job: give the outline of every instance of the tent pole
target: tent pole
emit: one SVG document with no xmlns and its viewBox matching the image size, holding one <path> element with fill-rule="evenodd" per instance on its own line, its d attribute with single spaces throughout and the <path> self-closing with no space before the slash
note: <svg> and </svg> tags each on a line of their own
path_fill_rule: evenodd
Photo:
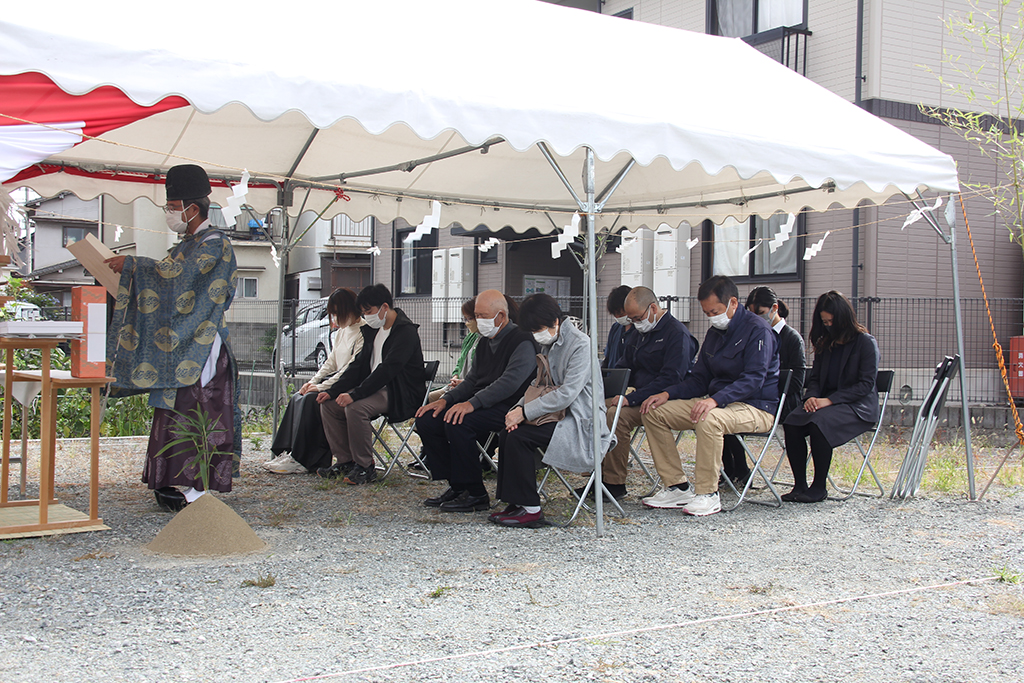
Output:
<svg viewBox="0 0 1024 683">
<path fill-rule="evenodd" d="M 586 195 L 587 233 L 587 258 L 586 262 L 587 292 L 587 322 L 590 339 L 590 350 L 592 385 L 592 404 L 593 450 L 595 458 L 595 481 L 594 488 L 596 507 L 596 534 L 598 538 L 604 536 L 604 524 L 602 467 L 600 463 L 601 443 L 601 426 L 598 420 L 604 398 L 597 390 L 597 380 L 601 375 L 600 365 L 598 357 L 597 302 L 596 267 L 596 229 L 597 209 L 595 201 L 595 160 L 593 150 L 587 146 L 584 178 Z"/>
<path fill-rule="evenodd" d="M 276 437 L 280 422 L 280 403 L 283 378 L 283 349 L 280 344 L 283 333 L 283 323 L 285 286 L 288 258 L 288 249 L 281 248 L 279 275 L 279 290 L 278 294 L 275 345 L 277 349 L 274 373 L 273 412 L 273 429 L 272 438 Z M 280 242 L 283 248 L 288 243 L 287 239 L 288 229 L 288 215 L 286 210 L 281 206 L 282 226 Z"/>
<path fill-rule="evenodd" d="M 917 200 L 906 193 L 903 193 L 915 208 L 921 211 L 921 216 L 926 222 L 951 249 L 952 282 L 954 303 L 954 311 L 959 362 L 962 425 L 964 429 L 966 460 L 968 474 L 969 500 L 977 500 L 976 495 L 973 452 L 970 425 L 969 403 L 967 390 L 965 353 L 958 266 L 958 260 L 956 248 L 955 223 L 947 219 L 949 230 L 948 235 L 943 231 L 919 192 Z M 952 196 L 947 199 L 953 201 Z"/>
<path fill-rule="evenodd" d="M 954 226 L 950 224 L 947 242 L 950 246 L 951 258 L 953 294 L 954 300 L 954 309 L 959 360 L 962 422 L 964 431 L 969 491 L 969 500 L 973 501 L 977 500 L 976 496 L 973 453 L 970 426 L 970 415 L 967 388 L 964 339 L 961 305 L 955 230 Z"/>
</svg>

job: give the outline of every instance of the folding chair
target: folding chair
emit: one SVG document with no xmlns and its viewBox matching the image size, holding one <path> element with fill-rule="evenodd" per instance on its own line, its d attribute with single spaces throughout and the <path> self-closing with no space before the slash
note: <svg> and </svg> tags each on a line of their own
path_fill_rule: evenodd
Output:
<svg viewBox="0 0 1024 683">
<path fill-rule="evenodd" d="M 939 420 L 939 413 L 944 405 L 949 388 L 959 369 L 959 355 L 954 356 L 945 356 L 936 368 L 931 385 L 922 402 L 916 418 L 906 454 L 898 472 L 890 495 L 891 499 L 907 499 L 918 492 L 923 475 L 932 438 Z"/>
<path fill-rule="evenodd" d="M 832 499 L 835 500 L 846 500 L 854 495 L 865 470 L 869 469 L 880 491 L 880 497 L 885 495 L 885 490 L 869 461 L 870 456 L 880 431 L 885 410 L 894 379 L 894 371 L 888 370 L 881 370 L 876 374 L 876 391 L 880 396 L 881 403 L 878 420 L 869 432 L 871 436 L 867 451 L 863 448 L 860 436 L 852 440 L 862 455 L 863 461 L 859 472 L 852 488 L 847 493 L 836 484 L 830 474 L 828 478 L 829 484 L 843 496 Z M 780 482 L 776 477 L 785 459 L 785 445 L 779 441 L 783 448 L 783 457 L 778 461 L 772 475 L 772 482 L 777 484 L 790 482 Z"/>
<path fill-rule="evenodd" d="M 537 451 L 541 459 L 541 466 L 547 469 L 538 487 L 538 491 L 543 497 L 547 497 L 543 490 L 552 471 L 577 502 L 571 517 L 563 523 L 551 523 L 556 526 L 567 526 L 573 522 L 584 508 L 591 512 L 595 511 L 586 502 L 587 497 L 597 481 L 597 471 L 601 466 L 605 453 L 600 453 L 595 458 L 595 468 L 583 489 L 582 495 L 578 494 L 575 489 L 558 468 L 542 463 L 543 451 L 538 447 Z M 602 370 L 605 399 L 619 395 L 620 399 L 617 404 L 610 429 L 613 434 L 624 402 L 623 396 L 627 390 L 630 373 L 629 369 L 616 368 Z M 618 502 L 608 491 L 602 479 L 601 486 L 602 492 L 624 518 L 626 513 Z"/>
<path fill-rule="evenodd" d="M 751 498 L 748 502 L 776 507 L 781 507 L 782 500 L 780 495 L 772 483 L 771 478 L 765 474 L 760 465 L 770 446 L 781 421 L 786 397 L 793 371 L 784 368 L 780 373 L 778 383 L 780 390 L 779 401 L 770 430 L 766 432 L 742 433 L 736 434 L 744 450 L 746 456 L 750 458 L 753 464 L 742 491 L 738 491 L 730 478 L 725 476 L 726 485 L 739 497 L 731 507 L 722 506 L 722 511 L 730 511 L 736 509 L 744 500 L 751 487 L 755 475 L 759 475 L 764 480 L 775 499 L 774 501 L 764 501 Z M 747 446 L 746 438 L 759 437 L 764 438 L 764 443 L 756 458 Z"/>
<path fill-rule="evenodd" d="M 407 443 L 414 432 L 415 423 L 411 421 L 407 429 L 403 430 L 399 428 L 400 423 L 389 422 L 384 415 L 370 424 L 374 434 L 373 452 L 381 464 L 376 468 L 384 471 L 383 476 L 387 476 L 396 465 L 410 476 L 430 479 L 429 469 L 418 453 Z M 427 404 L 429 394 L 441 361 L 433 360 L 424 363 L 425 385 L 424 394 L 421 406 Z M 409 471 L 400 461 L 403 451 L 408 451 L 414 459 L 422 468 L 422 473 Z M 402 441 L 397 450 L 393 450 L 386 441 L 385 434 L 387 426 Z M 376 447 L 379 442 L 387 454 L 379 453 Z"/>
<path fill-rule="evenodd" d="M 496 447 L 496 443 L 500 436 L 500 432 L 489 432 L 486 438 L 482 444 L 477 440 L 476 445 L 480 455 L 481 461 L 489 465 L 492 470 L 497 473 L 499 467 L 498 463 L 491 455 L 492 446 Z"/>
<path fill-rule="evenodd" d="M 829 482 L 837 492 L 843 495 L 834 500 L 847 500 L 855 494 L 858 485 L 866 468 L 870 471 L 880 491 L 880 497 L 885 496 L 885 490 L 869 461 L 871 453 L 879 435 L 884 417 L 889 395 L 891 391 L 894 379 L 894 370 L 882 370 L 877 372 L 876 381 L 876 391 L 880 396 L 880 408 L 877 420 L 871 430 L 852 440 L 862 455 L 863 461 L 853 485 L 848 492 L 844 491 L 829 477 Z M 867 450 L 862 447 L 861 438 L 866 434 L 870 434 L 870 441 Z"/>
<path fill-rule="evenodd" d="M 639 451 L 646 437 L 646 432 L 644 427 L 641 425 L 634 430 L 630 440 L 630 459 L 638 465 L 652 485 L 652 487 L 646 495 L 640 497 L 647 497 L 655 494 L 659 489 L 661 485 L 661 480 L 656 471 L 652 473 L 640 456 Z M 684 432 L 681 430 L 676 433 L 675 441 L 677 450 Z"/>
</svg>

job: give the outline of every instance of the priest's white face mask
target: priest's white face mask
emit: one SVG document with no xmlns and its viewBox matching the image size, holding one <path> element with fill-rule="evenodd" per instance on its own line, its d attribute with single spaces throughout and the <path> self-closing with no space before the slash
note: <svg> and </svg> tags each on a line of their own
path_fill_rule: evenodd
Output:
<svg viewBox="0 0 1024 683">
<path fill-rule="evenodd" d="M 188 222 L 190 219 L 188 216 L 188 208 L 195 205 L 189 205 L 180 209 L 169 206 L 164 206 L 165 220 L 169 229 L 176 233 L 181 234 L 185 233 L 188 228 Z"/>
</svg>

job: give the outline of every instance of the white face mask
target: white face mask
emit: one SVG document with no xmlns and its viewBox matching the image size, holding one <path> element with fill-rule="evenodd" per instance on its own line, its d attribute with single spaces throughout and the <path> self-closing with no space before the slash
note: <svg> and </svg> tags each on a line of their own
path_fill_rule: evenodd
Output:
<svg viewBox="0 0 1024 683">
<path fill-rule="evenodd" d="M 622 326 L 627 326 L 631 324 L 631 322 L 628 316 L 618 316 L 614 318 L 615 322 Z"/>
<path fill-rule="evenodd" d="M 378 310 L 378 314 L 364 315 L 361 317 L 365 324 L 374 329 L 379 329 L 384 326 L 386 319 L 386 310 L 381 306 Z"/>
<path fill-rule="evenodd" d="M 538 344 L 542 346 L 548 346 L 554 343 L 558 336 L 558 328 L 556 324 L 555 330 L 557 330 L 553 333 L 547 328 L 541 330 L 533 333 L 533 337 Z"/>
<path fill-rule="evenodd" d="M 709 319 L 710 324 L 717 329 L 724 330 L 728 327 L 730 320 L 726 312 L 712 316 Z"/>
<path fill-rule="evenodd" d="M 477 318 L 477 327 L 480 335 L 486 338 L 493 338 L 498 330 L 495 322 L 497 318 L 497 313 L 493 319 L 485 319 Z"/>
<path fill-rule="evenodd" d="M 650 313 L 650 308 L 648 308 L 648 312 L 642 320 L 633 323 L 636 330 L 641 334 L 645 334 L 653 329 L 657 321 L 649 321 Z"/>
<path fill-rule="evenodd" d="M 188 228 L 187 220 L 182 220 L 187 217 L 185 213 L 187 207 L 181 211 L 169 211 L 165 208 L 165 220 L 169 229 L 176 233 L 181 234 L 186 232 Z"/>
</svg>

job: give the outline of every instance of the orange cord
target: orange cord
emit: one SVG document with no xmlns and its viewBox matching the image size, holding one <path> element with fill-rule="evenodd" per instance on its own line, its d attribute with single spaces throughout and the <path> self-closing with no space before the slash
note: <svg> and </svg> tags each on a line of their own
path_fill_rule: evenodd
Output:
<svg viewBox="0 0 1024 683">
<path fill-rule="evenodd" d="M 1003 349 L 999 341 L 991 312 L 971 231 L 962 194 L 958 194 L 960 204 L 974 260 L 993 337 L 993 347 L 996 352 L 998 364 L 1003 382 L 1008 398 L 1015 424 L 1015 431 L 1019 444 L 1024 445 L 1024 428 L 1011 392 L 1004 358 Z"/>
</svg>

